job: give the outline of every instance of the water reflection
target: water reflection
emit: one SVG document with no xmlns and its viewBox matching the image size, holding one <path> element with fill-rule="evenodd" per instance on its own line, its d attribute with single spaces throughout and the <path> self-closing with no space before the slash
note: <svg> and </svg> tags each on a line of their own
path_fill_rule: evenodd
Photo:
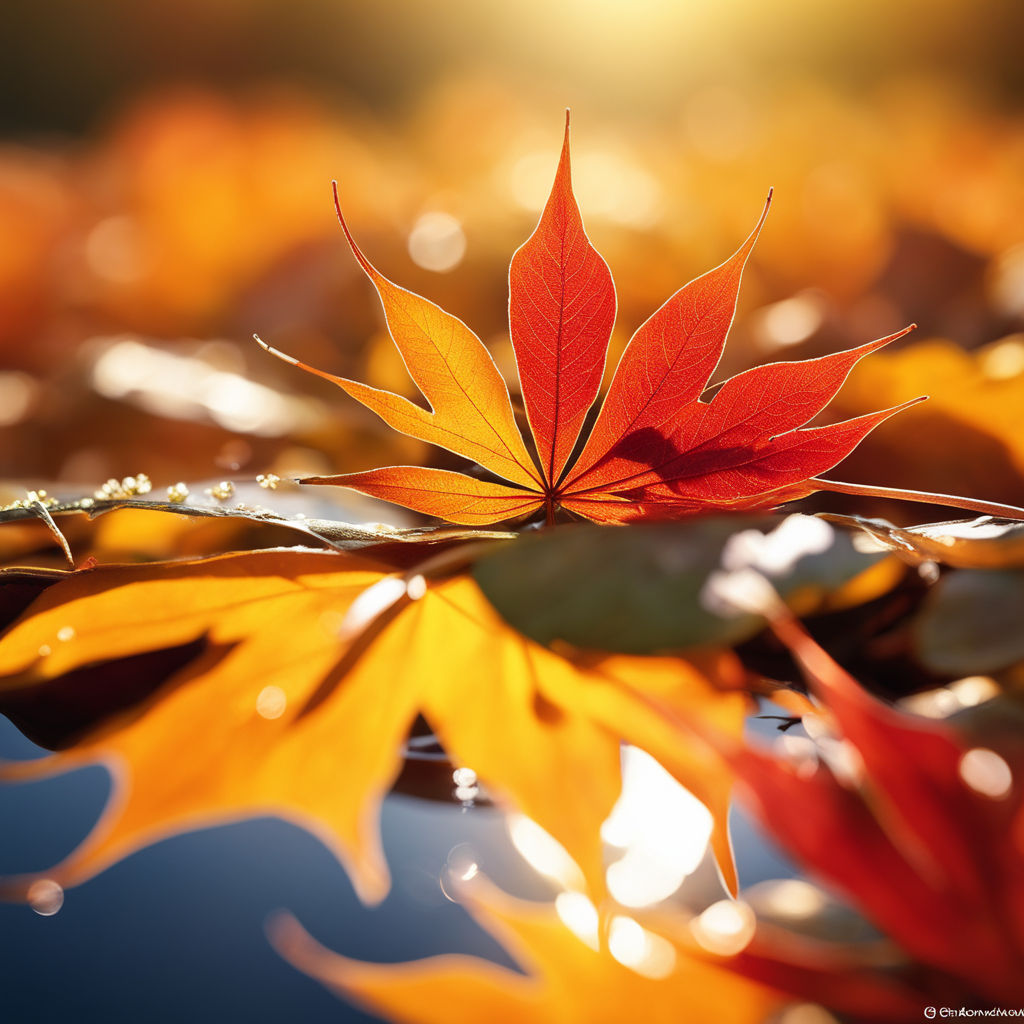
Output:
<svg viewBox="0 0 1024 1024">
<path fill-rule="evenodd" d="M 337 1002 L 279 960 L 263 939 L 262 922 L 273 909 L 288 907 L 326 946 L 362 960 L 411 960 L 438 952 L 465 952 L 514 967 L 507 953 L 473 923 L 460 904 L 461 895 L 482 876 L 520 897 L 552 902 L 559 918 L 579 940 L 595 950 L 603 946 L 629 970 L 654 978 L 672 972 L 672 947 L 626 911 L 613 912 L 602 929 L 597 908 L 585 892 L 578 868 L 558 844 L 526 817 L 504 815 L 484 801 L 467 814 L 451 798 L 453 787 L 473 781 L 472 768 L 442 763 L 430 735 L 411 742 L 415 761 L 436 769 L 430 801 L 394 794 L 384 803 L 383 841 L 395 884 L 386 902 L 375 909 L 360 906 L 338 862 L 308 834 L 277 821 L 256 821 L 179 836 L 148 848 L 75 890 L 74 915 L 59 914 L 51 937 L 30 938 L 25 921 L 35 916 L 23 906 L 0 907 L 0 937 L 8 954 L 6 991 L 39 988 L 39 971 L 78 971 L 76 986 L 34 1018 L 45 1024 L 73 1019 L 82 1000 L 94 1003 L 112 1020 L 152 990 L 152 978 L 173 955 L 193 977 L 203 976 L 202 994 L 187 985 L 170 1000 L 165 1014 L 153 1013 L 153 1022 L 189 1019 L 201 1024 L 231 1017 L 255 1022 L 300 1017 L 303 1021 L 366 1022 L 372 1018 Z M 33 855 L 29 843 L 39 820 L 71 820 L 60 794 L 81 805 L 73 775 L 33 787 L 6 787 L 4 820 L 20 833 L 26 847 L 5 862 L 12 871 L 57 861 L 62 852 L 48 849 Z M 649 823 L 685 811 L 691 798 L 662 788 L 661 769 L 643 755 L 627 752 L 624 796 L 608 831 L 624 845 L 609 848 L 614 864 L 641 839 L 643 817 L 630 794 L 644 779 Z M 761 853 L 748 842 L 740 847 L 741 872 L 748 883 L 779 867 L 749 860 Z M 702 905 L 706 885 L 719 885 L 708 863 L 692 875 L 686 898 Z M 144 940 L 123 948 L 124 915 L 146 921 Z M 29 756 L 23 740 L 12 730 L 0 755 Z M 52 906 L 53 887 L 37 889 L 38 907 Z M 6 994 L 2 1006 L 20 1011 L 17 995 Z M 189 1017 L 184 1008 L 188 1004 L 205 1007 Z M 24 795 L 22 813 L 13 801 Z M 668 804 L 651 798 L 662 791 Z"/>
</svg>

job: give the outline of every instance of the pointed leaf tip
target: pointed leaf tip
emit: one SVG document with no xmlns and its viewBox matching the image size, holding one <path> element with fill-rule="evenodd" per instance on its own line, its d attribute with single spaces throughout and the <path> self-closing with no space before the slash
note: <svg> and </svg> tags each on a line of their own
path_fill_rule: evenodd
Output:
<svg viewBox="0 0 1024 1024">
<path fill-rule="evenodd" d="M 582 428 L 586 414 L 599 392 L 616 307 L 614 286 L 609 269 L 587 237 L 571 182 L 569 113 L 567 109 L 564 140 L 552 188 L 535 231 L 513 256 L 509 270 L 509 307 L 510 331 L 528 420 L 547 486 L 557 485 Z"/>
</svg>

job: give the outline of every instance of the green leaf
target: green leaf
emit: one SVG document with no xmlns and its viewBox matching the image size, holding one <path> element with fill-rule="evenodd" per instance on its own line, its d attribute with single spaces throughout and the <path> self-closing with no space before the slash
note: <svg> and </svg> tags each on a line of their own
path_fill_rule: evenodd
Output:
<svg viewBox="0 0 1024 1024">
<path fill-rule="evenodd" d="M 782 516 L 730 516 L 630 527 L 568 526 L 525 535 L 482 556 L 472 569 L 476 580 L 497 610 L 510 624 L 541 644 L 563 641 L 579 647 L 625 653 L 646 653 L 709 645 L 730 645 L 758 633 L 764 620 L 751 614 L 728 617 L 710 611 L 701 602 L 701 592 L 710 573 L 720 568 L 720 557 L 725 543 L 738 531 L 755 529 L 765 534 L 782 523 Z M 821 553 L 800 558 L 791 570 L 772 580 L 784 598 L 811 589 L 831 592 L 885 556 L 856 552 L 848 535 L 837 532 L 831 546 Z"/>
</svg>

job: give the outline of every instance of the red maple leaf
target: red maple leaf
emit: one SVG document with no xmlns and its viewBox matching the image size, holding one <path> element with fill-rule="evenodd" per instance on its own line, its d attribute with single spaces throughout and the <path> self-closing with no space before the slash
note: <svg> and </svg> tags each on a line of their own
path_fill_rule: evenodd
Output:
<svg viewBox="0 0 1024 1024">
<path fill-rule="evenodd" d="M 822 427 L 805 427 L 832 400 L 857 360 L 905 334 L 909 329 L 854 349 L 810 360 L 763 365 L 727 380 L 710 402 L 701 400 L 720 358 L 734 314 L 742 271 L 769 209 L 771 194 L 754 231 L 731 258 L 678 290 L 635 332 L 619 363 L 591 433 L 575 461 L 573 455 L 588 411 L 598 396 L 617 302 L 609 268 L 587 238 L 571 185 L 568 115 L 563 148 L 551 193 L 535 232 L 513 257 L 510 269 L 510 329 L 536 458 L 531 455 L 516 424 L 508 389 L 482 341 L 462 321 L 384 277 L 361 252 L 348 229 L 335 194 L 339 218 L 354 255 L 380 295 L 390 332 L 430 409 L 400 396 L 315 369 L 260 342 L 268 351 L 343 388 L 395 429 L 469 458 L 507 483 L 485 480 L 446 470 L 404 466 L 301 480 L 305 483 L 340 485 L 459 524 L 482 524 L 529 516 L 543 508 L 550 523 L 558 507 L 598 522 L 616 523 L 689 514 L 702 510 L 767 508 L 818 489 L 813 477 L 842 461 L 875 426 L 914 402 Z"/>
</svg>

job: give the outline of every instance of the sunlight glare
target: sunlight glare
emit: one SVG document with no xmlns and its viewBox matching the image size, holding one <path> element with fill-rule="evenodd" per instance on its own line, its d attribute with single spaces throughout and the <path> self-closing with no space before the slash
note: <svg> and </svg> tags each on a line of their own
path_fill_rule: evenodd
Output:
<svg viewBox="0 0 1024 1024">
<path fill-rule="evenodd" d="M 440 273 L 449 272 L 461 262 L 466 252 L 467 242 L 461 223 L 450 214 L 438 211 L 423 213 L 415 223 L 408 237 L 408 250 L 412 261 L 424 269 Z"/>
<path fill-rule="evenodd" d="M 756 918 L 752 909 L 744 901 L 724 899 L 709 906 L 690 924 L 692 934 L 699 945 L 709 952 L 722 956 L 733 956 L 744 950 L 753 938 L 756 930 Z"/>
<path fill-rule="evenodd" d="M 346 640 L 358 635 L 379 616 L 407 594 L 407 582 L 399 576 L 392 575 L 384 577 L 361 592 L 351 603 L 337 631 L 340 638 Z"/>
<path fill-rule="evenodd" d="M 557 895 L 554 902 L 556 913 L 565 926 L 585 944 L 597 952 L 600 948 L 598 931 L 599 925 L 599 916 L 596 907 L 583 893 L 575 891 L 564 891 Z"/>
<path fill-rule="evenodd" d="M 813 918 L 823 912 L 827 905 L 825 894 L 816 886 L 803 879 L 786 879 L 770 880 L 757 884 L 747 893 L 752 901 L 756 894 L 757 904 L 767 913 L 792 920 L 805 920 Z"/>
<path fill-rule="evenodd" d="M 581 890 L 586 886 L 579 867 L 562 845 L 533 820 L 523 815 L 513 814 L 508 819 L 507 826 L 512 843 L 523 858 L 539 873 L 555 881 L 568 890 Z"/>
<path fill-rule="evenodd" d="M 675 967 L 676 953 L 672 944 L 662 937 L 644 928 L 632 918 L 620 915 L 612 918 L 609 926 L 608 941 L 609 952 L 616 961 L 638 974 L 654 979 L 666 978 Z"/>
<path fill-rule="evenodd" d="M 1000 800 L 1009 796 L 1013 786 L 1013 774 L 1007 762 L 996 752 L 985 748 L 975 748 L 966 752 L 960 759 L 958 771 L 963 782 L 974 791 L 993 800 Z"/>
<path fill-rule="evenodd" d="M 627 745 L 622 752 L 623 783 L 621 796 L 601 829 L 602 838 L 609 844 L 625 849 L 623 856 L 607 867 L 608 890 L 618 902 L 627 907 L 646 907 L 668 898 L 701 863 L 710 839 L 713 822 L 710 812 L 647 753 Z"/>
<path fill-rule="evenodd" d="M 825 302 L 817 292 L 805 292 L 767 306 L 754 313 L 753 328 L 757 339 L 763 349 L 770 350 L 780 349 L 801 343 L 817 332 L 824 322 Z"/>
</svg>

